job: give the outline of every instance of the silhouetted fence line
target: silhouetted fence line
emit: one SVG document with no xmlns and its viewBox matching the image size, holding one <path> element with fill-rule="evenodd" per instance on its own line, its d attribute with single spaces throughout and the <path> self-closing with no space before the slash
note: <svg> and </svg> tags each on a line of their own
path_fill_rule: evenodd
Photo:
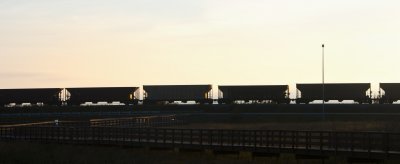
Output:
<svg viewBox="0 0 400 164">
<path fill-rule="evenodd" d="M 172 148 L 205 149 L 209 149 L 225 151 L 245 151 L 269 153 L 297 153 L 311 155 L 345 155 L 354 157 L 371 158 L 400 158 L 400 133 L 360 132 L 341 132 L 319 131 L 292 131 L 270 130 L 228 130 L 206 129 L 177 129 L 155 128 L 129 128 L 107 127 L 2 127 L 0 130 L 0 140 L 8 141 L 13 140 L 31 141 L 49 143 L 85 144 L 104 145 L 141 146 Z"/>
<path fill-rule="evenodd" d="M 161 127 L 170 126 L 174 126 L 183 124 L 183 121 L 176 118 L 176 115 L 156 115 L 152 116 L 141 116 L 131 117 L 109 118 L 100 119 L 80 120 L 75 121 L 71 120 L 54 120 L 50 121 L 32 122 L 21 123 L 4 125 L 0 125 L 0 127 L 10 127 L 33 126 L 56 126 L 79 127 L 114 127 L 137 128 Z"/>
</svg>

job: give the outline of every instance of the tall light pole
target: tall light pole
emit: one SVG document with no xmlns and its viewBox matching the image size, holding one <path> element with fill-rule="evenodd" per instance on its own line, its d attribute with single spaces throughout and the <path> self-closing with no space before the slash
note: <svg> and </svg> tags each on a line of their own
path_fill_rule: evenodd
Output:
<svg viewBox="0 0 400 164">
<path fill-rule="evenodd" d="M 325 121 L 325 71 L 324 64 L 325 66 L 324 57 L 324 47 L 325 47 L 323 43 L 322 46 L 322 108 L 323 118 Z"/>
</svg>

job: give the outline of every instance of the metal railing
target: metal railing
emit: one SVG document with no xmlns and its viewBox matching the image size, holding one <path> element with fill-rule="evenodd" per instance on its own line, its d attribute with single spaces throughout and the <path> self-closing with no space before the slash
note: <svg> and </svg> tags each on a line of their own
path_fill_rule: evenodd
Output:
<svg viewBox="0 0 400 164">
<path fill-rule="evenodd" d="M 2 127 L 0 130 L 0 140 L 20 140 L 42 142 L 49 142 L 75 144 L 117 145 L 134 146 L 151 146 L 173 148 L 212 149 L 217 150 L 240 151 L 247 151 L 271 153 L 294 153 L 320 155 L 344 155 L 368 158 L 399 158 L 400 154 L 400 133 L 360 132 L 341 132 L 319 131 L 291 131 L 269 130 L 228 130 L 206 129 L 176 129 L 154 128 L 128 128 L 106 127 Z"/>
<path fill-rule="evenodd" d="M 95 127 L 93 126 L 100 127 L 154 127 L 167 126 L 178 125 L 183 122 L 177 120 L 176 115 L 158 115 L 154 116 L 147 116 L 135 117 L 115 118 L 97 119 L 93 119 L 89 120 L 90 124 L 90 126 Z"/>
</svg>

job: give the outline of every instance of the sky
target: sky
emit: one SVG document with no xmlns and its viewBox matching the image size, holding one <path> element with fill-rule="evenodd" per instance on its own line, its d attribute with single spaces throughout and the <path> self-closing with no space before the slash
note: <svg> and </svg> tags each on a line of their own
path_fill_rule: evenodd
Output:
<svg viewBox="0 0 400 164">
<path fill-rule="evenodd" d="M 139 86 L 149 84 L 174 84 L 259 85 L 288 84 L 292 86 L 298 83 L 318 83 L 322 81 L 321 70 L 322 52 L 320 44 L 325 43 L 325 82 L 330 83 L 354 83 L 359 82 L 372 83 L 375 87 L 380 82 L 400 82 L 400 77 L 397 73 L 400 68 L 400 1 L 396 0 L 274 0 L 167 0 L 34 0 L 0 0 L 0 88 L 73 87 Z"/>
</svg>

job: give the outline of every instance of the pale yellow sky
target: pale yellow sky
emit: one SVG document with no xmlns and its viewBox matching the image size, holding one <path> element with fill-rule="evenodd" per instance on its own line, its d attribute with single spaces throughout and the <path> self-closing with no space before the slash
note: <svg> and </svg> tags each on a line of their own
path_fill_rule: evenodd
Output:
<svg viewBox="0 0 400 164">
<path fill-rule="evenodd" d="M 46 0 L 1 0 L 0 5 L 0 88 L 53 87 L 122 86 L 137 86 L 148 84 L 288 84 L 292 86 L 296 83 L 321 82 L 321 43 L 326 43 L 326 82 L 370 82 L 374 84 L 381 82 L 400 82 L 398 74 L 400 57 L 400 1 L 392 0 L 337 0 L 333 1 L 309 0 L 284 0 L 280 1 L 266 0 L 243 1 L 239 0 L 169 0 L 116 1 L 100 0 L 60 0 L 56 1 Z"/>
</svg>

